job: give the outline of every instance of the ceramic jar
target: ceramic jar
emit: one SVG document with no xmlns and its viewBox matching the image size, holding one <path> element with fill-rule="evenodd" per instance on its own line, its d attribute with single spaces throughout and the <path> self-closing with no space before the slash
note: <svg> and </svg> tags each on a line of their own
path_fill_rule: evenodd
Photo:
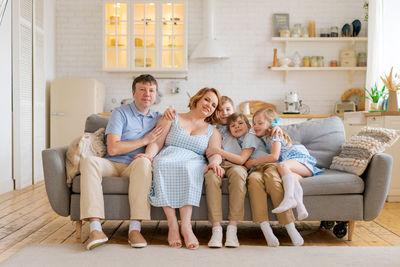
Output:
<svg viewBox="0 0 400 267">
<path fill-rule="evenodd" d="M 294 24 L 294 26 L 291 33 L 291 37 L 297 38 L 301 36 L 301 24 Z"/>
</svg>

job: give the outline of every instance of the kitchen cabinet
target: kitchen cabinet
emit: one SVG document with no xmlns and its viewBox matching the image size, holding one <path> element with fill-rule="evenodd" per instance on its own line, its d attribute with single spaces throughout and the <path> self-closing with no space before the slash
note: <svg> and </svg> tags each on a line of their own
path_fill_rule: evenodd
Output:
<svg viewBox="0 0 400 267">
<path fill-rule="evenodd" d="M 356 42 L 367 42 L 368 38 L 366 37 L 312 37 L 308 38 L 304 37 L 299 38 L 287 37 L 272 37 L 272 41 L 279 42 L 283 43 L 283 52 L 286 52 L 287 47 L 289 43 L 297 43 L 301 42 L 314 43 L 323 43 L 342 42 L 346 42 L 349 44 L 349 48 L 353 48 Z M 348 71 L 349 75 L 349 81 L 351 84 L 354 71 L 362 71 L 364 72 L 368 69 L 365 67 L 269 67 L 270 70 L 275 71 L 279 71 L 284 73 L 283 79 L 285 83 L 286 82 L 289 71 Z"/>
<path fill-rule="evenodd" d="M 123 1 L 104 1 L 104 44 L 103 69 L 106 71 L 119 71 L 175 73 L 180 72 L 187 72 L 187 0 L 178 0 L 166 1 L 167 0 L 147 1 L 121 0 Z"/>
<path fill-rule="evenodd" d="M 400 113 L 396 116 L 386 116 L 379 114 L 364 113 L 365 119 L 359 123 L 346 123 L 346 116 L 344 122 L 346 133 L 346 139 L 350 138 L 353 135 L 357 134 L 361 128 L 365 126 L 374 127 L 381 127 L 391 129 L 400 130 Z M 400 142 L 399 139 L 395 144 L 383 151 L 393 157 L 393 163 L 391 180 L 388 194 L 387 199 L 388 202 L 400 202 Z"/>
</svg>

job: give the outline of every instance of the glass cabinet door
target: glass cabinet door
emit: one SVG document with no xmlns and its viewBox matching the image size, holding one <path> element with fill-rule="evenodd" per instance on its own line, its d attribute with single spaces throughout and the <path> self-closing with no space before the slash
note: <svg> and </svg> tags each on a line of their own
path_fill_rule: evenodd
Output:
<svg viewBox="0 0 400 267">
<path fill-rule="evenodd" d="M 156 65 L 156 25 L 157 21 L 156 16 L 156 7 L 155 3 L 135 3 L 134 6 L 134 26 L 133 37 L 134 41 L 133 45 L 134 47 L 134 51 L 133 58 L 134 56 L 133 69 L 142 68 L 154 68 Z"/>
<path fill-rule="evenodd" d="M 162 68 L 185 68 L 185 30 L 184 3 L 171 3 L 167 2 L 162 4 Z"/>
<path fill-rule="evenodd" d="M 105 68 L 118 69 L 124 69 L 128 68 L 128 3 L 112 2 L 107 2 L 105 5 Z"/>
<path fill-rule="evenodd" d="M 187 0 L 105 0 L 104 5 L 104 70 L 109 71 L 159 71 L 164 72 L 187 71 L 187 51 L 186 6 Z"/>
</svg>

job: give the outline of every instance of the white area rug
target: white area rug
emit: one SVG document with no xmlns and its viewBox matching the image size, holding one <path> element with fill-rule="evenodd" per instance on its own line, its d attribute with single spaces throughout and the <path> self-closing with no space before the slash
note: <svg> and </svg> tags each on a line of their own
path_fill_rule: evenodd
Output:
<svg viewBox="0 0 400 267">
<path fill-rule="evenodd" d="M 166 246 L 151 245 L 143 249 L 134 249 L 126 245 L 107 244 L 90 251 L 85 251 L 83 245 L 75 244 L 71 245 L 33 245 L 25 248 L 3 263 L 3 266 L 38 266 L 42 267 L 47 266 L 51 267 L 60 266 L 74 267 L 79 266 L 115 266 L 183 266 L 187 267 L 196 266 L 271 266 L 275 267 L 302 266 L 373 266 L 377 267 L 386 266 L 400 266 L 400 247 L 318 247 L 314 246 L 294 247 L 284 247 L 272 248 L 260 246 L 242 246 L 237 249 L 210 249 L 204 245 L 195 251 L 191 251 L 185 248 L 173 249 Z"/>
</svg>

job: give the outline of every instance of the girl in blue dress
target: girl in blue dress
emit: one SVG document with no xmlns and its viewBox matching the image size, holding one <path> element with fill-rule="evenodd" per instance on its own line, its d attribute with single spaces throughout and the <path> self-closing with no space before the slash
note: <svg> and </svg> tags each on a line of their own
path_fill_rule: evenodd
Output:
<svg viewBox="0 0 400 267">
<path fill-rule="evenodd" d="M 253 117 L 254 129 L 256 135 L 262 138 L 265 143 L 268 153 L 273 156 L 272 158 L 278 161 L 277 169 L 282 178 L 284 190 L 284 197 L 279 206 L 272 210 L 273 213 L 281 213 L 292 208 L 297 208 L 298 220 L 302 220 L 308 217 L 308 213 L 303 203 L 303 190 L 298 180 L 321 173 L 323 171 L 316 167 L 316 159 L 312 157 L 304 146 L 299 144 L 293 144 L 290 138 L 285 132 L 281 138 L 275 136 L 270 138 L 270 132 L 272 127 L 276 126 L 280 119 L 275 111 L 271 109 L 261 109 L 256 112 Z M 253 160 L 249 160 L 246 164 L 247 167 L 267 162 L 266 157 Z M 271 155 L 267 157 L 271 161 Z"/>
</svg>

